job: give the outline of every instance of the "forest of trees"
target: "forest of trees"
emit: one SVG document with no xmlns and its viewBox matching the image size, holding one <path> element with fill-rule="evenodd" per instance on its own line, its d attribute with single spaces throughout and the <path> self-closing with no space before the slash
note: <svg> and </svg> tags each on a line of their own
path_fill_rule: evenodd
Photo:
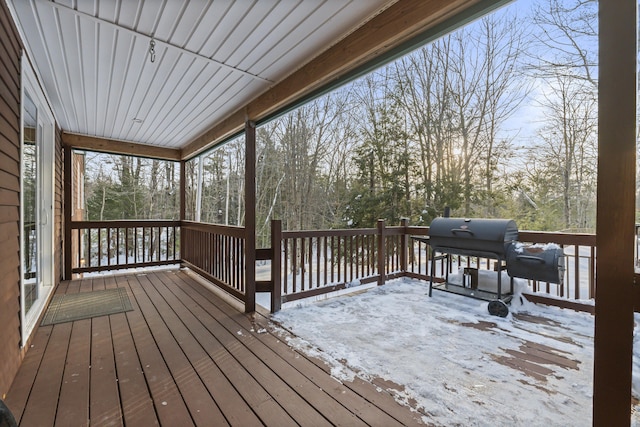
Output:
<svg viewBox="0 0 640 427">
<path fill-rule="evenodd" d="M 593 0 L 520 0 L 433 42 L 360 79 L 257 127 L 257 222 L 259 245 L 267 244 L 270 219 L 282 219 L 284 230 L 371 227 L 380 217 L 395 225 L 406 216 L 412 224 L 427 225 L 448 206 L 454 216 L 514 218 L 521 229 L 591 231 L 595 226 L 597 135 L 597 3 Z M 179 164 L 131 157 L 88 154 L 85 177 L 87 219 L 177 218 L 179 209 Z M 244 139 L 239 137 L 186 163 L 187 219 L 221 224 L 242 225 L 244 218 Z"/>
</svg>

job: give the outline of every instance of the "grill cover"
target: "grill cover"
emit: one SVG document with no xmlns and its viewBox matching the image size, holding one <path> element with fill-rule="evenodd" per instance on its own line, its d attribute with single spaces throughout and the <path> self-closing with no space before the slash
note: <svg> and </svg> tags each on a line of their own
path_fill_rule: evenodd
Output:
<svg viewBox="0 0 640 427">
<path fill-rule="evenodd" d="M 457 218 L 435 218 L 429 228 L 430 244 L 434 250 L 460 255 L 487 257 L 506 259 L 507 248 L 518 238 L 518 230 L 515 221 L 507 219 L 479 219 Z"/>
<path fill-rule="evenodd" d="M 547 245 L 542 247 L 539 245 L 531 245 L 515 244 L 508 248 L 507 255 L 507 271 L 509 276 L 551 283 L 561 284 L 564 278 L 565 262 L 563 249 L 555 245 Z"/>
</svg>

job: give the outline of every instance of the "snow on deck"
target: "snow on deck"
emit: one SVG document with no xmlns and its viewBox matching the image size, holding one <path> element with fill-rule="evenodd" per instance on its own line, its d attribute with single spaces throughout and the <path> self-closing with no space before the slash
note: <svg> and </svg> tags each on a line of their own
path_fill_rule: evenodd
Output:
<svg viewBox="0 0 640 427">
<path fill-rule="evenodd" d="M 334 376 L 346 382 L 355 375 L 378 380 L 382 387 L 395 389 L 396 398 L 409 403 L 423 413 L 426 423 L 439 425 L 492 426 L 582 426 L 591 425 L 594 318 L 590 314 L 533 304 L 518 297 L 514 299 L 508 317 L 502 318 L 488 315 L 487 302 L 436 290 L 429 299 L 427 282 L 408 279 L 397 279 L 377 288 L 320 302 L 296 304 L 274 315 L 274 319 L 295 335 L 287 338 L 294 347 L 324 359 L 332 366 Z M 639 395 L 640 334 L 636 334 L 634 361 L 635 397 Z M 640 426 L 640 406 L 635 406 L 631 425 Z M 640 317 L 636 317 L 636 324 L 640 326 Z"/>
</svg>

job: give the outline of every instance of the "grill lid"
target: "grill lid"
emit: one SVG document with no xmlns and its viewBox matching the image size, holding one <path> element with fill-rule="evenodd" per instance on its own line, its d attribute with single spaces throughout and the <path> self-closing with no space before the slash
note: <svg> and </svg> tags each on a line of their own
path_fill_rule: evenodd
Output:
<svg viewBox="0 0 640 427">
<path fill-rule="evenodd" d="M 430 244 L 433 249 L 454 254 L 473 256 L 488 256 L 504 259 L 508 246 L 518 239 L 518 230 L 515 221 L 507 219 L 483 219 L 455 218 L 437 218 L 432 221 L 429 231 Z"/>
</svg>

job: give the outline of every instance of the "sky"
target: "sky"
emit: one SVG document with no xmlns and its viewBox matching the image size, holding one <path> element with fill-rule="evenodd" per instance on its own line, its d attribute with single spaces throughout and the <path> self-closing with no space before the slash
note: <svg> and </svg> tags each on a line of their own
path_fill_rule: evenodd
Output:
<svg viewBox="0 0 640 427">
<path fill-rule="evenodd" d="M 589 314 L 534 304 L 516 297 L 506 318 L 491 316 L 487 310 L 487 302 L 439 291 L 428 297 L 426 282 L 404 278 L 391 281 L 381 287 L 360 287 L 363 291 L 319 301 L 290 303 L 272 318 L 281 325 L 281 335 L 294 347 L 329 364 L 335 378 L 349 382 L 356 374 L 366 379 L 381 378 L 399 385 L 394 393 L 397 400 L 405 402 L 414 400 L 425 421 L 439 425 L 490 426 L 591 426 L 594 317 Z M 640 398 L 640 315 L 636 314 L 634 342 L 634 396 Z M 559 363 L 544 362 L 531 356 L 522 356 L 521 352 L 534 353 L 542 351 Z M 640 426 L 640 405 L 634 408 L 632 426 Z M 534 364 L 531 370 L 517 369 L 524 357 Z"/>
</svg>

